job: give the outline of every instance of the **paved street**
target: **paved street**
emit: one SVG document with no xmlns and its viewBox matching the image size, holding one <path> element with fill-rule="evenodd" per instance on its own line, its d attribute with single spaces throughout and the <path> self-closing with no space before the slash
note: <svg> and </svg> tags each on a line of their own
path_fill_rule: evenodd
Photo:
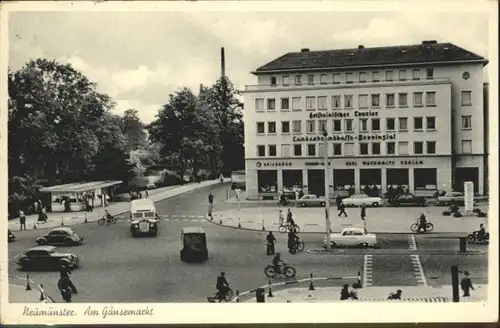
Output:
<svg viewBox="0 0 500 328">
<path fill-rule="evenodd" d="M 159 237 L 155 238 L 131 238 L 126 214 L 120 216 L 121 220 L 115 225 L 99 227 L 95 222 L 73 226 L 76 231 L 87 240 L 83 246 L 59 248 L 75 253 L 81 257 L 81 267 L 73 272 L 73 280 L 79 289 L 79 294 L 74 296 L 74 302 L 206 302 L 206 297 L 214 293 L 216 277 L 220 271 L 225 271 L 232 287 L 241 291 L 252 289 L 268 282 L 262 271 L 271 260 L 265 253 L 265 232 L 249 231 L 216 225 L 203 219 L 207 209 L 207 195 L 210 190 L 215 196 L 215 209 L 220 210 L 234 209 L 235 204 L 226 204 L 217 200 L 225 198 L 228 184 L 205 187 L 200 190 L 183 194 L 157 203 L 157 209 L 162 218 Z M 411 235 L 401 234 L 380 234 L 381 251 L 391 251 L 400 253 L 373 254 L 370 262 L 366 260 L 366 255 L 370 255 L 371 250 L 340 250 L 334 254 L 312 254 L 305 252 L 291 256 L 286 249 L 286 234 L 275 234 L 278 240 L 277 251 L 282 252 L 284 260 L 297 268 L 297 279 L 306 278 L 312 273 L 317 277 L 350 277 L 328 281 L 328 285 L 340 286 L 345 283 L 353 284 L 358 271 L 371 274 L 371 286 L 417 285 L 421 284 L 410 248 L 416 246 L 420 252 L 418 256 L 428 285 L 450 284 L 450 265 L 458 264 L 461 270 L 470 270 L 473 283 L 487 283 L 487 246 L 469 244 L 469 249 L 478 252 L 471 255 L 446 254 L 425 256 L 425 252 L 448 251 L 458 251 L 458 240 L 432 237 L 432 235 L 416 236 L 413 244 Z M 180 229 L 187 226 L 199 226 L 206 230 L 210 261 L 204 264 L 189 264 L 180 261 L 181 238 Z M 24 276 L 18 269 L 13 260 L 32 245 L 37 237 L 44 232 L 31 230 L 26 232 L 17 232 L 17 241 L 9 245 L 9 275 Z M 46 292 L 60 302 L 61 298 L 56 287 L 58 272 L 32 272 L 31 277 L 34 281 L 44 284 Z M 307 249 L 322 247 L 323 235 L 305 233 L 300 235 Z M 276 282 L 286 280 L 279 277 Z"/>
</svg>

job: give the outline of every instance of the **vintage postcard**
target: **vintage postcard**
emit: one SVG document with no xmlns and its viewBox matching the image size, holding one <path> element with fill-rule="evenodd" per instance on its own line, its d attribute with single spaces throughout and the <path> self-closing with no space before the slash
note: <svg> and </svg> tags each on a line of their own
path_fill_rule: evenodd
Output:
<svg viewBox="0 0 500 328">
<path fill-rule="evenodd" d="M 1 194 L 2 228 L 9 236 L 0 240 L 1 323 L 34 324 L 121 323 L 264 323 L 389 322 L 492 322 L 498 319 L 498 57 L 497 8 L 494 1 L 408 1 L 228 1 L 168 2 L 15 2 L 1 4 Z"/>
</svg>

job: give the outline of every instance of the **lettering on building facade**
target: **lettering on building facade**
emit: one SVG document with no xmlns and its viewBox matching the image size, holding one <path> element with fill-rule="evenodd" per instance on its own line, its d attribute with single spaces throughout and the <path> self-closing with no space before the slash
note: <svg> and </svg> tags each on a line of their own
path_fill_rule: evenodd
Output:
<svg viewBox="0 0 500 328">
<path fill-rule="evenodd" d="M 332 135 L 327 137 L 327 141 L 343 141 L 347 142 L 358 141 L 369 141 L 380 140 L 378 141 L 395 140 L 397 135 L 394 132 L 389 134 L 375 134 L 343 135 Z M 319 136 L 293 136 L 293 142 L 315 142 L 324 141 L 325 137 L 317 135 Z"/>
<path fill-rule="evenodd" d="M 358 166 L 358 162 L 360 165 L 367 166 L 373 165 L 374 166 L 384 166 L 395 165 L 397 161 L 391 160 L 375 160 L 371 161 L 359 161 L 361 162 L 353 161 L 347 161 L 345 165 L 348 166 Z M 401 160 L 398 164 L 405 165 L 420 165 L 424 164 L 424 161 L 420 160 Z"/>
<path fill-rule="evenodd" d="M 256 167 L 258 168 L 263 167 L 283 167 L 292 166 L 292 163 L 290 162 L 264 162 L 264 163 L 259 161 L 259 162 L 256 163 Z"/>
<path fill-rule="evenodd" d="M 345 112 L 333 111 L 335 112 L 314 113 L 310 113 L 309 115 L 310 119 L 319 118 L 346 118 L 351 117 L 351 112 Z M 357 117 L 374 117 L 379 116 L 378 112 L 369 110 L 370 111 L 354 111 L 354 116 Z"/>
</svg>

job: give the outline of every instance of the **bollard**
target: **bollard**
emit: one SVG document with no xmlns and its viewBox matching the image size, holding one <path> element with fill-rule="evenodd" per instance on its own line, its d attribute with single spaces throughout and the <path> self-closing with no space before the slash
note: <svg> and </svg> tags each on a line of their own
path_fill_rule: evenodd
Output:
<svg viewBox="0 0 500 328">
<path fill-rule="evenodd" d="M 85 212 L 85 214 L 83 215 L 85 215 L 84 219 L 84 223 L 88 223 L 87 216 L 87 212 Z"/>
<path fill-rule="evenodd" d="M 359 271 L 358 270 L 357 277 L 357 283 L 355 285 L 356 288 L 362 288 L 361 276 L 361 272 Z"/>
<path fill-rule="evenodd" d="M 269 289 L 268 293 L 268 297 L 274 297 L 273 293 L 272 292 L 272 284 L 271 280 L 269 280 L 268 289 Z"/>
<path fill-rule="evenodd" d="M 240 290 L 236 290 L 236 295 L 235 302 L 239 303 L 240 302 L 239 291 Z"/>
<path fill-rule="evenodd" d="M 40 299 L 38 300 L 43 301 L 46 299 L 44 294 L 43 285 L 42 283 L 40 286 Z"/>
<path fill-rule="evenodd" d="M 260 287 L 256 289 L 256 302 L 259 303 L 265 303 L 265 289 Z"/>
<path fill-rule="evenodd" d="M 222 224 L 222 219 L 220 218 L 219 224 L 221 224 L 222 226 L 223 222 Z"/>
<path fill-rule="evenodd" d="M 466 238 L 464 237 L 459 237 L 459 252 L 464 253 L 466 252 Z"/>
<path fill-rule="evenodd" d="M 266 231 L 265 227 L 264 226 L 264 220 L 262 220 L 262 231 Z"/>
<path fill-rule="evenodd" d="M 315 290 L 313 282 L 313 273 L 310 274 L 310 279 L 309 290 Z"/>
<path fill-rule="evenodd" d="M 459 302 L 460 297 L 459 294 L 459 283 L 458 270 L 458 266 L 451 266 L 452 290 L 452 296 L 453 302 Z"/>
<path fill-rule="evenodd" d="M 33 229 L 37 229 L 36 222 L 36 220 L 33 220 Z"/>
<path fill-rule="evenodd" d="M 241 228 L 242 227 L 240 223 L 240 218 L 238 218 L 238 228 Z"/>
<path fill-rule="evenodd" d="M 61 226 L 64 226 L 64 217 L 61 217 Z"/>
<path fill-rule="evenodd" d="M 226 188 L 226 200 L 229 199 L 229 192 Z"/>
<path fill-rule="evenodd" d="M 31 286 L 30 285 L 30 277 L 28 273 L 27 276 L 27 280 L 26 291 L 28 291 L 32 290 Z"/>
</svg>

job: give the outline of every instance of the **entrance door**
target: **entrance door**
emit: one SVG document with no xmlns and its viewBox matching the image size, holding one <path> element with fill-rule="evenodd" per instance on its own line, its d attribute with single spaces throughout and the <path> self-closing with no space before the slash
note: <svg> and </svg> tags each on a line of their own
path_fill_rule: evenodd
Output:
<svg viewBox="0 0 500 328">
<path fill-rule="evenodd" d="M 325 181 L 324 170 L 308 170 L 308 193 L 310 194 L 314 194 L 318 196 L 325 196 Z"/>
</svg>

